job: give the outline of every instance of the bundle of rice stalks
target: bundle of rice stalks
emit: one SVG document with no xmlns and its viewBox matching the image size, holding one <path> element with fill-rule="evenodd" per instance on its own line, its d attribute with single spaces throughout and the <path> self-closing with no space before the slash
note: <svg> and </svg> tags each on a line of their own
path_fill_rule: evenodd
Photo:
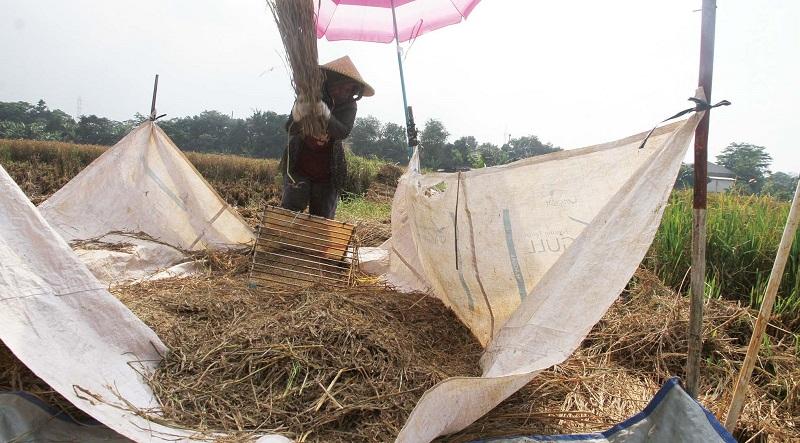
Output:
<svg viewBox="0 0 800 443">
<path fill-rule="evenodd" d="M 326 124 L 315 105 L 320 102 L 324 77 L 318 65 L 318 59 L 316 29 L 316 20 L 312 0 L 266 0 L 276 22 L 286 53 L 287 62 L 291 70 L 291 82 L 298 99 L 308 105 L 310 110 L 310 115 L 299 122 L 303 134 L 311 136 L 326 136 Z"/>
</svg>

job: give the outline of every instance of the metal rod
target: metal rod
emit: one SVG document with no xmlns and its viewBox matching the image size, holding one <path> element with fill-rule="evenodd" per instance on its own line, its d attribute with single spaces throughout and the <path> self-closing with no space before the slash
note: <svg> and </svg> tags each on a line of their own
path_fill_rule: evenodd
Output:
<svg viewBox="0 0 800 443">
<path fill-rule="evenodd" d="M 396 45 L 397 58 L 400 76 L 403 101 L 403 113 L 405 120 L 406 129 L 408 129 L 408 124 L 409 120 L 407 99 L 402 60 L 402 53 L 399 41 L 395 9 L 394 0 L 391 0 L 391 4 L 393 23 L 394 34 Z M 409 160 L 411 159 L 412 151 L 408 138 L 406 134 L 408 149 L 407 155 Z"/>
<path fill-rule="evenodd" d="M 268 206 L 269 215 L 272 216 L 287 218 L 291 220 L 297 220 L 311 223 L 321 225 L 344 229 L 352 231 L 354 226 L 345 222 L 328 219 L 318 216 L 305 213 L 300 213 L 273 206 Z"/>
<path fill-rule="evenodd" d="M 158 80 L 159 76 L 157 73 L 155 76 L 153 91 L 152 99 L 150 116 L 150 120 L 155 120 L 156 118 L 156 100 L 157 94 Z"/>
<path fill-rule="evenodd" d="M 798 183 L 787 220 L 777 252 L 765 293 L 749 344 L 746 357 L 740 370 L 734 390 L 734 394 L 730 405 L 725 423 L 725 427 L 729 432 L 733 432 L 744 405 L 748 387 L 762 341 L 772 310 L 785 267 L 800 220 L 800 183 Z"/>
<path fill-rule="evenodd" d="M 283 236 L 272 234 L 262 233 L 262 236 L 256 239 L 256 243 L 261 246 L 260 251 L 269 250 L 271 251 L 277 247 L 279 249 L 291 249 L 297 252 L 303 252 L 298 249 L 313 251 L 313 253 L 306 253 L 314 258 L 319 258 L 339 262 L 346 256 L 350 249 L 349 247 L 341 249 L 326 248 L 309 242 L 304 242 L 286 238 Z M 285 246 L 290 248 L 281 248 Z"/>
<path fill-rule="evenodd" d="M 690 320 L 688 338 L 688 349 L 686 375 L 686 391 L 693 396 L 697 396 L 700 376 L 699 367 L 702 345 L 702 327 L 706 262 L 705 259 L 706 241 L 707 173 L 707 148 L 709 129 L 710 111 L 706 111 L 695 132 L 693 207 L 692 259 Z M 716 0 L 703 0 L 702 13 L 699 84 L 703 89 L 708 103 L 711 99 L 714 51 Z"/>
</svg>

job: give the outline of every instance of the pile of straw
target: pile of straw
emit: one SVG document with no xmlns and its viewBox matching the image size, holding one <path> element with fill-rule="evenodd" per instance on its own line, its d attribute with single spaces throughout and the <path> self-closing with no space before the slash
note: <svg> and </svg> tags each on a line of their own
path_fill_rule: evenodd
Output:
<svg viewBox="0 0 800 443">
<path fill-rule="evenodd" d="M 277 432 L 302 441 L 391 441 L 424 391 L 445 378 L 458 375 L 478 375 L 477 362 L 482 349 L 469 332 L 441 302 L 428 296 L 399 294 L 376 286 L 336 292 L 323 288 L 307 291 L 284 288 L 249 289 L 244 274 L 200 279 L 153 282 L 116 290 L 120 299 L 157 332 L 171 350 L 149 382 L 161 404 L 165 418 L 174 424 L 204 430 Z"/>
<path fill-rule="evenodd" d="M 402 175 L 404 171 L 401 167 L 393 164 L 383 164 L 372 181 L 367 191 L 366 196 L 367 199 L 378 202 L 391 202 L 398 184 L 399 179 Z"/>
<path fill-rule="evenodd" d="M 384 223 L 366 220 L 367 221 L 357 221 L 355 227 L 355 234 L 357 237 L 359 247 L 365 246 L 370 247 L 380 246 L 384 242 L 391 237 L 391 225 L 388 223 Z"/>
<path fill-rule="evenodd" d="M 160 335 L 172 350 L 151 381 L 169 422 L 184 426 L 230 431 L 241 437 L 250 432 L 278 432 L 302 441 L 391 441 L 426 388 L 451 375 L 478 375 L 477 362 L 481 349 L 466 330 L 439 301 L 418 295 L 404 295 L 371 286 L 339 293 L 321 289 L 299 292 L 276 288 L 252 291 L 244 281 L 245 257 L 214 255 L 207 260 L 213 270 L 203 277 L 147 283 L 115 289 L 115 294 Z M 651 273 L 639 271 L 629 287 L 570 359 L 541 373 L 528 385 L 467 429 L 437 441 L 464 442 L 496 436 L 589 432 L 603 430 L 641 411 L 667 377 L 684 375 L 688 302 L 663 286 Z M 800 377 L 794 335 L 773 324 L 768 330 L 770 347 L 762 352 L 736 437 L 743 441 L 797 441 L 800 437 L 797 421 L 800 416 Z M 711 301 L 706 305 L 705 343 L 699 401 L 721 418 L 730 400 L 731 386 L 744 356 L 755 313 L 724 301 Z M 70 406 L 0 346 L 0 389 L 31 389 L 58 405 Z"/>
<path fill-rule="evenodd" d="M 641 411 L 664 382 L 672 376 L 685 376 L 689 301 L 670 290 L 651 272 L 640 269 L 625 292 L 593 329 L 580 348 L 565 362 L 541 373 L 529 384 L 482 418 L 464 430 L 439 441 L 464 442 L 495 436 L 593 432 L 605 430 Z M 795 337 L 776 324 L 768 329 L 771 345 L 762 352 L 750 385 L 748 401 L 735 433 L 739 441 L 800 441 L 800 373 Z M 720 300 L 709 300 L 705 308 L 701 378 L 698 400 L 723 421 L 730 401 L 732 387 L 743 359 L 757 312 Z"/>
<path fill-rule="evenodd" d="M 292 85 L 299 100 L 306 103 L 310 108 L 311 112 L 309 116 L 296 123 L 300 125 L 301 132 L 306 135 L 323 137 L 326 133 L 326 123 L 314 105 L 320 102 L 324 77 L 322 72 L 319 68 L 316 31 L 316 20 L 312 0 L 266 0 L 271 11 L 278 28 L 285 49 L 288 65 L 291 69 L 291 79 Z"/>
</svg>

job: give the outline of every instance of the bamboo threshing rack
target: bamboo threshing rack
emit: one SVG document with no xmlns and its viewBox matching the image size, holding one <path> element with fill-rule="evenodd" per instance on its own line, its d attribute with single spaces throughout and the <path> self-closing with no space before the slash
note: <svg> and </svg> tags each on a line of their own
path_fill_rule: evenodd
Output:
<svg viewBox="0 0 800 443">
<path fill-rule="evenodd" d="M 358 245 L 357 238 L 354 234 L 354 225 L 268 205 L 263 212 L 262 218 L 257 230 L 257 239 L 253 248 L 250 277 L 251 283 L 255 285 L 266 282 L 284 284 L 301 287 L 319 283 L 340 287 L 351 287 L 354 282 L 354 271 L 358 265 Z"/>
</svg>

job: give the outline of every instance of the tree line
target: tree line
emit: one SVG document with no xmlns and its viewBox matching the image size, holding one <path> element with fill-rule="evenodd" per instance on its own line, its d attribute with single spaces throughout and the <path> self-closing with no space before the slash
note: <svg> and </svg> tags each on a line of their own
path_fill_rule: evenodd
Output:
<svg viewBox="0 0 800 443">
<path fill-rule="evenodd" d="M 197 115 L 158 120 L 160 126 L 183 150 L 233 154 L 264 158 L 279 158 L 287 141 L 285 125 L 289 115 L 256 109 L 248 118 L 235 118 L 217 111 L 204 111 Z M 0 102 L 0 138 L 17 139 L 52 140 L 86 144 L 113 145 L 134 127 L 147 118 L 138 113 L 128 120 L 118 121 L 94 115 L 81 115 L 77 121 L 61 109 L 50 109 L 43 99 L 34 104 L 23 102 Z M 542 142 L 536 135 L 530 135 L 508 139 L 501 146 L 476 140 L 474 136 L 463 136 L 451 141 L 451 135 L 439 119 L 428 119 L 419 134 L 419 139 L 424 148 L 421 154 L 422 167 L 435 170 L 442 169 L 476 168 L 504 164 L 525 158 L 561 150 L 549 143 Z M 717 163 L 733 171 L 737 179 L 732 191 L 747 194 L 769 194 L 782 199 L 791 199 L 798 181 L 798 176 L 779 172 L 771 173 L 772 158 L 765 147 L 747 143 L 731 143 L 716 157 Z M 383 122 L 372 116 L 357 118 L 346 143 L 355 154 L 401 164 L 407 161 L 408 152 L 404 126 L 390 122 Z M 693 186 L 693 165 L 683 164 L 676 183 L 677 189 Z"/>
<path fill-rule="evenodd" d="M 256 110 L 246 119 L 234 118 L 216 111 L 206 111 L 194 116 L 159 120 L 159 125 L 179 147 L 190 151 L 238 154 L 254 157 L 271 158 L 279 157 L 286 142 L 286 133 L 284 126 L 288 116 L 272 112 Z M 0 102 L 0 138 L 17 139 L 53 140 L 85 144 L 113 145 L 134 127 L 145 121 L 147 117 L 138 113 L 128 120 L 118 121 L 94 115 L 81 115 L 77 121 L 60 109 L 50 110 L 43 99 L 36 104 L 21 102 Z"/>
<path fill-rule="evenodd" d="M 451 135 L 439 119 L 428 119 L 419 135 L 419 140 L 423 148 L 421 152 L 421 163 L 424 168 L 449 170 L 461 168 L 476 168 L 504 164 L 525 158 L 562 150 L 549 143 L 544 143 L 535 135 L 512 138 L 500 146 L 490 143 L 479 143 L 474 136 L 463 136 L 451 142 L 448 141 Z M 354 153 L 364 156 L 372 156 L 399 163 L 407 161 L 408 152 L 404 127 L 391 122 L 383 123 L 372 115 L 364 118 L 357 118 L 349 139 Z"/>
<path fill-rule="evenodd" d="M 748 143 L 732 142 L 716 157 L 716 163 L 728 169 L 736 175 L 736 181 L 729 191 L 744 194 L 756 194 L 769 195 L 784 200 L 792 200 L 798 181 L 798 176 L 780 172 L 772 173 L 769 169 L 772 163 L 772 158 L 765 147 Z M 676 184 L 676 189 L 691 188 L 694 183 L 694 164 L 682 164 Z"/>
<path fill-rule="evenodd" d="M 289 115 L 256 109 L 248 118 L 235 118 L 217 111 L 204 111 L 197 115 L 159 120 L 159 125 L 179 147 L 190 151 L 226 153 L 263 158 L 279 158 L 287 141 L 285 125 Z M 61 109 L 50 109 L 43 99 L 35 104 L 24 102 L 0 102 L 0 138 L 17 139 L 52 140 L 86 144 L 113 145 L 134 127 L 148 118 L 138 113 L 128 120 L 118 121 L 95 115 L 82 115 L 76 120 Z M 561 150 L 549 143 L 544 143 L 535 135 L 511 138 L 500 146 L 490 143 L 481 143 L 472 136 L 466 136 L 450 141 L 451 135 L 439 119 L 430 119 L 423 126 L 419 139 L 424 148 L 421 155 L 423 167 L 431 169 L 473 168 L 503 164 L 532 156 Z M 357 118 L 347 144 L 355 154 L 401 164 L 407 161 L 408 152 L 404 126 L 390 122 L 383 122 L 372 116 Z"/>
</svg>

